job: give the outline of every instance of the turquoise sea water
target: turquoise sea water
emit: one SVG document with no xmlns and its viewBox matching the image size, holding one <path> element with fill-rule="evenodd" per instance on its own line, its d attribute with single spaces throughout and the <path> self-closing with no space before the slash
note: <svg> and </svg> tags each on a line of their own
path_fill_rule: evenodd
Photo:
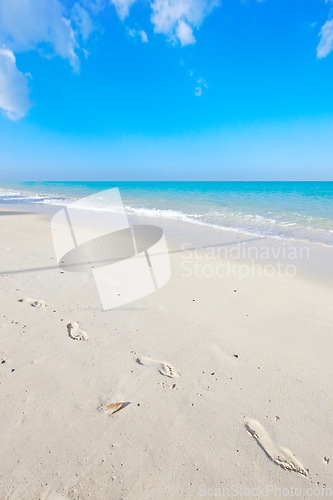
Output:
<svg viewBox="0 0 333 500">
<path fill-rule="evenodd" d="M 152 217 L 182 220 L 195 224 L 211 225 L 217 228 L 285 239 L 295 239 L 333 246 L 333 182 L 115 182 L 21 182 L 23 183 L 0 184 L 0 202 L 5 203 L 19 202 L 40 203 L 60 206 L 98 192 L 118 186 L 128 213 Z M 86 200 L 82 199 L 82 207 L 94 210 L 108 210 L 112 211 L 112 207 L 106 205 L 102 195 L 90 206 Z"/>
</svg>

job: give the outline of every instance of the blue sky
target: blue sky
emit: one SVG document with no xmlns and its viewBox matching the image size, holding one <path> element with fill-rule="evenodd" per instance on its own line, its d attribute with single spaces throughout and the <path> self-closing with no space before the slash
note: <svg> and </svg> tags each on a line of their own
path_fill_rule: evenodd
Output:
<svg viewBox="0 0 333 500">
<path fill-rule="evenodd" d="M 145 180 L 149 179 L 248 180 L 333 180 L 333 2 L 325 0 L 150 0 L 0 0 L 0 180 Z"/>
</svg>

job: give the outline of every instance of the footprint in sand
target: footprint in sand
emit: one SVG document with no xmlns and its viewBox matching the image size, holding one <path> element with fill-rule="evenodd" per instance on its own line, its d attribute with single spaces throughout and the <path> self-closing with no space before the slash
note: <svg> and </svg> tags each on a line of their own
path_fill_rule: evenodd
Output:
<svg viewBox="0 0 333 500">
<path fill-rule="evenodd" d="M 18 300 L 20 301 L 18 302 L 24 302 L 29 303 L 32 307 L 41 308 L 45 308 L 46 306 L 46 304 L 44 300 L 39 300 L 28 298 L 23 298 Z"/>
<path fill-rule="evenodd" d="M 305 476 L 308 476 L 308 472 L 296 458 L 288 449 L 279 446 L 274 443 L 267 432 L 259 422 L 253 419 L 249 419 L 246 423 L 245 426 L 247 430 L 254 439 L 256 439 L 259 445 L 266 454 L 270 460 L 281 467 L 286 470 L 297 472 Z"/>
<path fill-rule="evenodd" d="M 172 365 L 167 362 L 163 361 L 154 360 L 148 357 L 139 357 L 138 359 L 137 357 L 137 362 L 142 365 L 147 365 L 151 364 L 156 365 L 158 366 L 158 370 L 162 375 L 167 376 L 171 378 L 180 377 L 180 375 Z"/>
<path fill-rule="evenodd" d="M 77 340 L 87 341 L 88 339 L 87 333 L 79 328 L 79 324 L 76 322 L 71 322 L 67 324 L 68 335 L 72 338 L 72 339 Z"/>
</svg>

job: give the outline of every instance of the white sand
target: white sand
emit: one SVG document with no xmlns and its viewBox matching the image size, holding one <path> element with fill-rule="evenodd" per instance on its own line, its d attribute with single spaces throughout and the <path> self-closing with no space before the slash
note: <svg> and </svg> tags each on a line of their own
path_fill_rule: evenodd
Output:
<svg viewBox="0 0 333 500">
<path fill-rule="evenodd" d="M 333 383 L 332 250 L 309 246 L 309 258 L 297 260 L 297 276 L 278 275 L 266 276 L 260 271 L 267 262 L 261 262 L 248 277 L 240 279 L 238 271 L 247 259 L 228 261 L 215 250 L 242 240 L 244 245 L 282 246 L 277 240 L 259 240 L 250 236 L 203 229 L 175 222 L 164 224 L 171 251 L 172 277 L 168 284 L 152 295 L 110 311 L 102 311 L 93 281 L 88 273 L 61 272 L 54 255 L 48 215 L 26 214 L 6 215 L 2 212 L 0 219 L 1 292 L 0 381 L 1 408 L 0 499 L 186 499 L 227 497 L 227 487 L 240 494 L 242 488 L 300 488 L 300 498 L 310 498 L 308 488 L 319 488 L 321 498 L 333 487 Z M 178 249 L 185 241 L 194 249 L 199 245 L 216 249 L 209 254 L 207 247 L 190 255 Z M 107 404 L 130 403 L 115 413 L 105 411 Z M 225 270 L 229 262 L 235 267 L 223 276 L 218 276 L 215 270 Z M 244 490 L 248 498 L 259 498 L 255 491 Z M 268 498 L 275 498 L 278 491 L 266 490 Z M 67 325 L 75 322 L 79 324 L 68 330 Z M 79 334 L 72 338 L 69 331 Z"/>
</svg>

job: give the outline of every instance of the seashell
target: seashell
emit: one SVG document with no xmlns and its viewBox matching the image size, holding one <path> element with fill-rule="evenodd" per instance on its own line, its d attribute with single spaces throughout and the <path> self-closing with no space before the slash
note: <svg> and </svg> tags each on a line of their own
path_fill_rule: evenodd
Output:
<svg viewBox="0 0 333 500">
<path fill-rule="evenodd" d="M 130 404 L 130 402 L 122 402 L 124 403 L 120 403 L 110 404 L 106 406 L 105 411 L 111 410 L 110 414 L 113 414 L 119 411 L 123 408 Z"/>
</svg>

